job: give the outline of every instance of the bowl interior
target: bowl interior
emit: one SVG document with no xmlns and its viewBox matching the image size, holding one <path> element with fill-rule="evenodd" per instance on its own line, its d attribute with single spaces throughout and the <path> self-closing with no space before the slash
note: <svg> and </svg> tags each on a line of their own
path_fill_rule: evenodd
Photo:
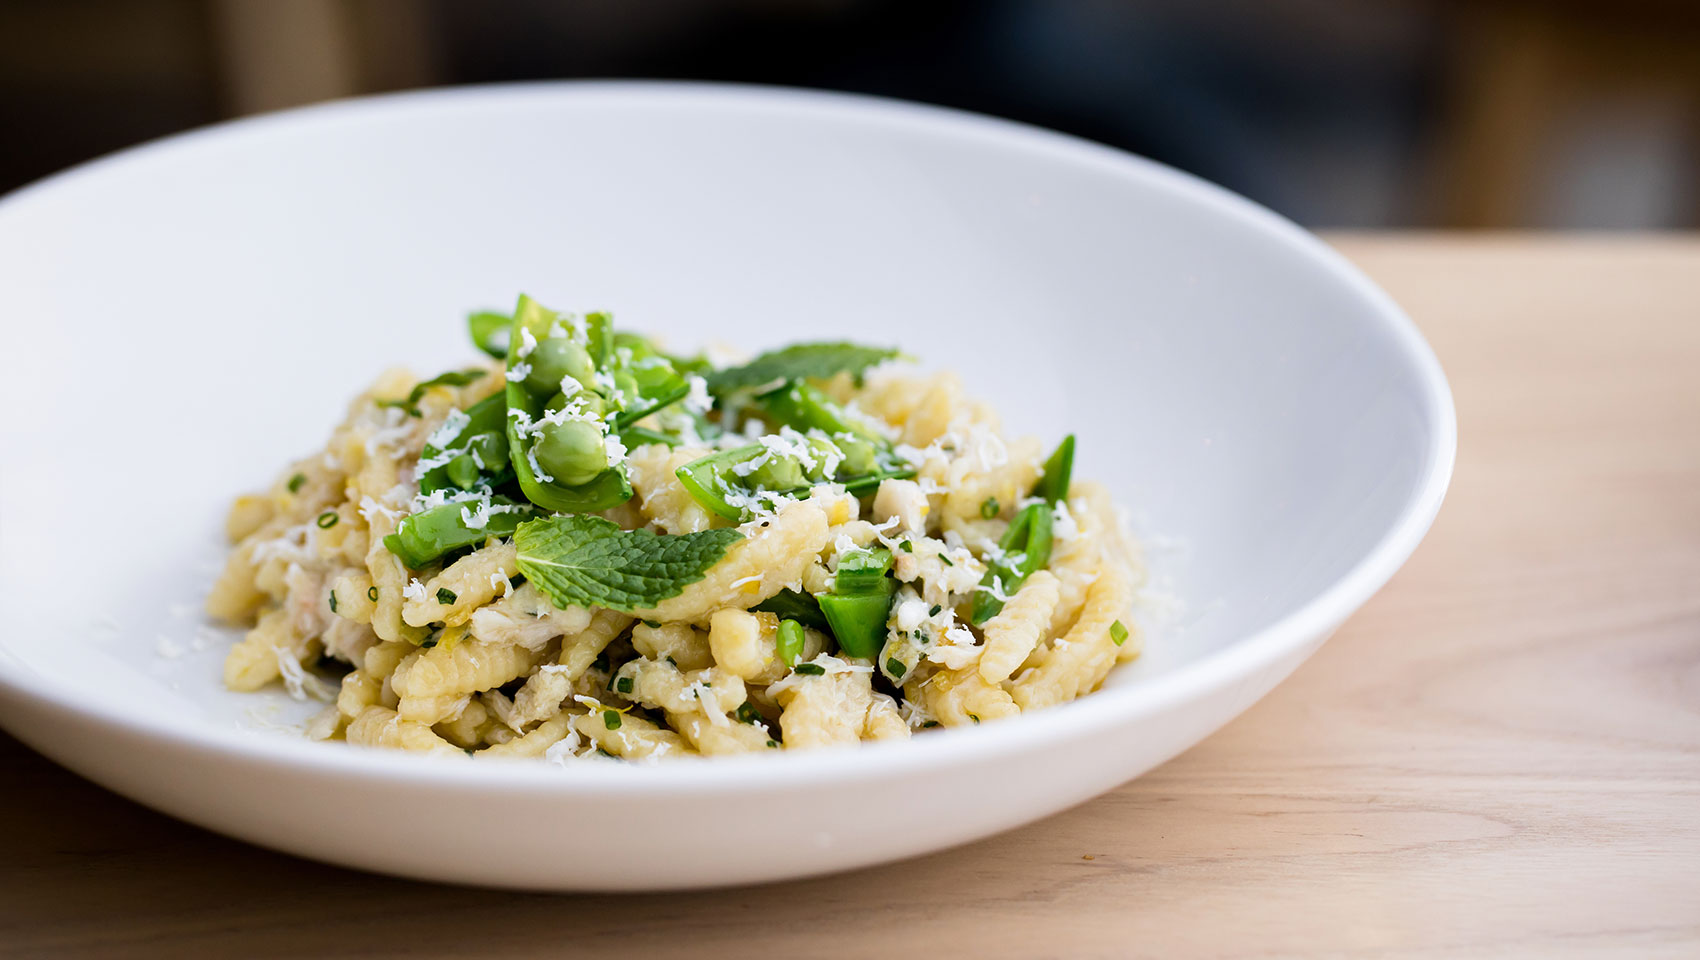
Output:
<svg viewBox="0 0 1700 960">
<path fill-rule="evenodd" d="M 390 364 L 436 372 L 468 357 L 460 316 L 470 307 L 506 307 L 520 290 L 567 309 L 611 308 L 620 322 L 684 346 L 715 341 L 755 348 L 814 337 L 897 344 L 929 366 L 953 368 L 1002 411 L 1009 431 L 1079 435 L 1078 476 L 1107 482 L 1149 540 L 1160 587 L 1173 596 L 1157 641 L 1112 682 L 1137 687 L 1230 645 L 1305 604 L 1359 562 L 1408 509 L 1444 444 L 1420 344 L 1374 290 L 1275 217 L 1175 173 L 1059 137 L 961 115 L 842 98 L 671 87 L 595 85 L 443 93 L 337 105 L 190 135 L 97 163 L 0 204 L 0 310 L 14 362 L 0 386 L 11 415 L 0 426 L 0 579 L 24 621 L 0 635 L 0 656 L 12 670 L 143 713 L 253 726 L 292 715 L 287 700 L 223 694 L 216 677 L 225 637 L 205 631 L 196 611 L 223 549 L 218 534 L 229 497 L 265 484 L 288 459 L 318 447 L 349 397 Z"/>
</svg>

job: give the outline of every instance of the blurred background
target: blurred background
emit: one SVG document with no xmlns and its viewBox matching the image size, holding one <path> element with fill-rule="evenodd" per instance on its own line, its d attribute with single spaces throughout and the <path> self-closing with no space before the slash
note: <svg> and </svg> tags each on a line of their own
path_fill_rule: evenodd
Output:
<svg viewBox="0 0 1700 960">
<path fill-rule="evenodd" d="M 114 149 L 216 120 L 356 94 L 439 85 L 552 78 L 648 77 L 760 82 L 864 92 L 960 107 L 1044 125 L 1135 151 L 1217 181 L 1312 227 L 1681 228 L 1700 225 L 1700 2 L 1681 0 L 647 0 L 0 0 L 0 192 Z"/>
</svg>

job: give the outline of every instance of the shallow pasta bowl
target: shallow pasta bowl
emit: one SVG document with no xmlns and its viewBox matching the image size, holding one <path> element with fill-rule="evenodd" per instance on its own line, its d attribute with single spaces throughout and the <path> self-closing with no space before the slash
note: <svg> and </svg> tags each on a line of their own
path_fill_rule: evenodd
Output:
<svg viewBox="0 0 1700 960">
<path fill-rule="evenodd" d="M 159 810 L 256 843 L 328 861 L 411 876 L 526 888 L 635 890 L 748 882 L 846 869 L 956 845 L 1061 810 L 1136 776 L 1200 740 L 1273 688 L 1390 577 L 1426 532 L 1450 479 L 1455 437 L 1451 398 L 1434 356 L 1393 302 L 1313 237 L 1245 200 L 1134 156 L 1027 127 L 933 108 L 830 94 L 671 84 L 554 84 L 431 92 L 352 101 L 232 123 L 123 152 L 0 200 L 0 305 L 9 351 L 0 465 L 0 579 L 11 621 L 0 635 L 0 724 L 78 773 Z M 199 622 L 198 607 L 221 556 L 221 516 L 231 495 L 264 485 L 285 460 L 319 446 L 347 399 L 387 365 L 440 370 L 462 359 L 461 311 L 508 302 L 521 289 L 567 309 L 613 308 L 622 323 L 684 345 L 715 340 L 757 348 L 822 337 L 895 344 L 932 366 L 951 368 L 1002 410 L 1009 433 L 1079 434 L 1076 476 L 1106 481 L 1150 546 L 1155 595 L 1146 654 L 1084 700 L 1012 720 L 857 749 L 654 765 L 453 762 L 308 742 L 290 727 L 310 710 L 278 694 L 225 693 L 217 666 L 229 637 Z"/>
</svg>

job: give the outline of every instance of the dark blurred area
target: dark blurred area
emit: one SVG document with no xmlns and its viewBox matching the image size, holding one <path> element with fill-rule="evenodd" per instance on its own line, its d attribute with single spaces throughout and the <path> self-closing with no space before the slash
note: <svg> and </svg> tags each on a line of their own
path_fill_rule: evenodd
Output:
<svg viewBox="0 0 1700 960">
<path fill-rule="evenodd" d="M 1684 0 L 1516 2 L 1512 0 L 1054 0 L 594 0 L 590 2 L 411 0 L 0 0 L 0 191 L 129 144 L 229 117 L 363 93 L 449 84 L 553 78 L 655 77 L 770 83 L 871 93 L 965 108 L 1048 126 L 1132 150 L 1228 186 L 1315 227 L 1493 227 L 1678 228 L 1700 224 L 1700 3 Z"/>
</svg>

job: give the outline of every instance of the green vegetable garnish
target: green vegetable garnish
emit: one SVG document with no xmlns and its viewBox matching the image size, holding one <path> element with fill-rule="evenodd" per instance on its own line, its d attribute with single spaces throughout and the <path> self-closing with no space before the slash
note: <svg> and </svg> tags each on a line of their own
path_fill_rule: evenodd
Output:
<svg viewBox="0 0 1700 960">
<path fill-rule="evenodd" d="M 763 720 L 762 716 L 752 703 L 746 700 L 735 710 L 735 718 L 740 722 L 748 724 L 755 724 Z"/>
<path fill-rule="evenodd" d="M 633 678 L 629 677 L 619 677 L 615 684 L 616 691 L 622 694 L 629 694 L 633 692 L 634 686 Z"/>
<path fill-rule="evenodd" d="M 830 627 L 821 611 L 817 600 L 812 595 L 786 588 L 752 608 L 753 611 L 773 613 L 782 619 L 794 620 L 804 626 L 824 632 L 830 631 Z"/>
<path fill-rule="evenodd" d="M 901 678 L 907 671 L 907 666 L 900 660 L 894 658 L 888 658 L 886 665 L 886 672 L 894 678 Z"/>
<path fill-rule="evenodd" d="M 799 674 L 817 676 L 825 674 L 825 668 L 820 665 L 812 663 L 802 663 L 795 666 L 794 671 Z"/>
<path fill-rule="evenodd" d="M 505 359 L 508 347 L 508 339 L 511 327 L 511 317 L 505 314 L 489 311 L 471 313 L 467 318 L 468 330 L 474 345 L 483 352 L 496 359 Z"/>
<path fill-rule="evenodd" d="M 484 526 L 469 526 L 462 515 L 464 509 L 469 517 L 485 513 L 484 499 L 464 502 L 449 502 L 403 518 L 394 532 L 384 538 L 384 545 L 409 567 L 416 569 L 452 550 L 481 543 L 490 536 L 504 537 L 511 535 L 522 522 L 538 514 L 534 507 L 502 496 L 491 496 L 487 501 L 489 506 Z"/>
<path fill-rule="evenodd" d="M 996 498 L 987 498 L 980 506 L 979 510 L 980 516 L 984 519 L 991 519 L 996 517 L 1000 511 L 1000 507 Z"/>
<path fill-rule="evenodd" d="M 375 602 L 378 600 L 380 594 L 378 586 L 370 586 L 366 592 L 369 600 Z"/>
<path fill-rule="evenodd" d="M 455 603 L 458 598 L 456 593 L 446 588 L 440 588 L 436 593 L 436 599 L 439 604 L 444 605 L 451 605 Z"/>
<path fill-rule="evenodd" d="M 840 372 L 848 372 L 859 379 L 868 367 L 899 357 L 898 350 L 862 346 L 845 342 L 796 343 L 781 349 L 764 353 L 746 364 L 713 372 L 706 377 L 710 391 L 721 395 L 738 390 L 764 386 L 776 382 L 830 377 Z"/>
<path fill-rule="evenodd" d="M 622 719 L 619 712 L 612 710 L 606 710 L 603 715 L 604 727 L 609 730 L 615 730 L 620 728 L 622 724 Z"/>
<path fill-rule="evenodd" d="M 772 510 L 780 497 L 799 494 L 822 482 L 841 483 L 856 497 L 872 492 L 885 478 L 914 476 L 913 466 L 896 455 L 888 441 L 816 389 L 805 384 L 790 384 L 756 399 L 767 419 L 794 432 L 701 457 L 675 471 L 683 486 L 701 506 L 727 519 L 743 522 L 755 515 L 757 503 Z"/>
<path fill-rule="evenodd" d="M 886 641 L 889 610 L 898 583 L 889 575 L 893 562 L 891 551 L 883 548 L 871 549 L 862 548 L 846 551 L 840 557 L 832 591 L 816 596 L 822 612 L 829 623 L 841 649 L 853 657 L 870 658 L 876 655 Z"/>
<path fill-rule="evenodd" d="M 788 667 L 794 667 L 803 652 L 805 639 L 804 628 L 797 621 L 786 619 L 779 623 L 777 632 L 776 649 L 778 657 Z"/>
<path fill-rule="evenodd" d="M 1117 646 L 1123 645 L 1129 637 L 1129 630 L 1119 619 L 1112 622 L 1109 630 L 1113 643 Z"/>
<path fill-rule="evenodd" d="M 448 431 L 442 428 L 429 437 L 421 455 L 420 493 L 428 494 L 439 489 L 496 489 L 512 478 L 505 427 L 506 413 L 506 398 L 499 393 L 474 404 L 462 412 L 467 422 L 447 437 L 439 436 Z M 433 440 L 442 440 L 439 447 Z"/>
<path fill-rule="evenodd" d="M 307 480 L 306 476 L 302 473 L 296 473 L 291 477 L 287 483 L 287 488 L 290 493 L 297 493 Z"/>
<path fill-rule="evenodd" d="M 1065 437 L 1053 453 L 1042 466 L 1043 474 L 1032 494 L 1042 499 L 1054 508 L 1057 503 L 1067 498 L 1071 478 L 1074 454 L 1075 438 L 1072 434 Z"/>
<path fill-rule="evenodd" d="M 519 570 L 559 606 L 601 607 L 629 612 L 651 609 L 700 579 L 743 535 L 734 529 L 716 529 L 677 535 L 659 535 L 647 530 L 624 531 L 616 524 L 598 517 L 570 514 L 531 520 L 519 525 L 514 535 Z"/>
<path fill-rule="evenodd" d="M 1029 505 L 1018 512 L 999 542 L 1000 557 L 988 564 L 989 568 L 976 595 L 971 609 L 970 622 L 978 627 L 1002 610 L 1004 603 L 992 591 L 1011 597 L 1032 573 L 1044 568 L 1049 559 L 1052 543 L 1052 519 L 1050 506 L 1039 503 Z"/>
<path fill-rule="evenodd" d="M 477 369 L 469 369 L 461 371 L 450 371 L 415 385 L 406 397 L 401 399 L 381 399 L 374 402 L 380 407 L 398 407 L 406 411 L 410 417 L 418 417 L 422 415 L 417 405 L 430 388 L 441 386 L 465 386 L 485 375 L 485 371 Z"/>
<path fill-rule="evenodd" d="M 327 529 L 336 525 L 339 521 L 339 515 L 333 510 L 329 510 L 320 514 L 316 519 L 316 525 L 321 529 Z"/>
<path fill-rule="evenodd" d="M 337 611 L 338 604 L 335 591 L 334 590 L 330 592 L 328 602 L 330 610 L 334 613 Z"/>
</svg>

